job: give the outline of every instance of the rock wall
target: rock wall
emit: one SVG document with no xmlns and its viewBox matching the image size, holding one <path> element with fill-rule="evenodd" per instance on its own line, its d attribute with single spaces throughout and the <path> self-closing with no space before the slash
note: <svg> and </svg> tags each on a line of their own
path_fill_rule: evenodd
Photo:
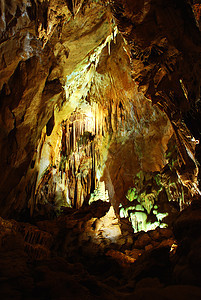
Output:
<svg viewBox="0 0 201 300">
<path fill-rule="evenodd" d="M 127 42 L 127 47 L 131 61 L 133 77 L 139 88 L 145 95 L 161 108 L 165 112 L 172 124 L 175 134 L 180 155 L 183 162 L 182 167 L 178 172 L 183 183 L 187 185 L 191 181 L 191 190 L 193 194 L 199 193 L 196 187 L 198 170 L 195 161 L 189 153 L 194 147 L 191 142 L 184 141 L 182 134 L 182 129 L 181 120 L 185 118 L 185 113 L 199 101 L 200 73 L 200 54 L 201 41 L 200 32 L 190 4 L 186 1 L 177 2 L 173 1 L 147 1 L 146 4 L 142 1 L 120 1 L 112 1 L 114 15 L 120 31 Z M 188 120 L 187 124 L 191 123 Z"/>
<path fill-rule="evenodd" d="M 1 171 L 1 187 L 0 191 L 1 195 L 2 214 L 17 210 L 21 210 L 34 192 L 32 188 L 38 178 L 33 169 L 34 157 L 43 129 L 51 118 L 56 104 L 59 108 L 66 98 L 63 87 L 66 82 L 66 76 L 71 74 L 75 67 L 110 34 L 109 18 L 106 7 L 90 1 L 84 7 L 81 0 L 71 5 L 64 1 L 28 1 L 24 2 L 18 1 L 1 1 L 1 8 L 1 97 Z M 80 41 L 86 39 L 86 44 Z M 27 186 L 26 191 L 23 186 Z"/>
<path fill-rule="evenodd" d="M 0 7 L 0 209 L 0 294 L 2 299 L 64 299 L 157 299 L 201 299 L 200 278 L 200 235 L 201 211 L 198 184 L 198 161 L 201 161 L 200 150 L 195 154 L 200 136 L 200 55 L 201 41 L 199 28 L 200 18 L 200 1 L 120 0 L 111 1 L 93 0 L 10 0 L 1 0 Z M 199 201 L 192 201 L 194 195 Z"/>
<path fill-rule="evenodd" d="M 59 211 L 61 206 L 71 206 L 77 208 L 87 204 L 94 189 L 99 188 L 99 182 L 103 180 L 111 202 L 118 216 L 120 205 L 128 206 L 127 192 L 135 187 L 140 200 L 145 192 L 151 195 L 153 191 L 138 187 L 138 173 L 143 173 L 142 178 L 148 178 L 145 185 L 157 175 L 167 178 L 172 177 L 172 182 L 168 179 L 155 190 L 158 195 L 162 185 L 168 195 L 168 183 L 176 183 L 176 194 L 184 194 L 184 198 L 169 195 L 169 200 L 179 202 L 180 207 L 189 200 L 187 189 L 193 194 L 199 193 L 197 184 L 198 167 L 194 156 L 196 142 L 182 121 L 182 116 L 196 103 L 199 87 L 199 31 L 196 25 L 191 6 L 186 3 L 181 7 L 170 2 L 164 10 L 170 13 L 165 15 L 160 2 L 135 3 L 116 1 L 112 3 L 101 1 L 56 1 L 1 2 L 1 44 L 0 48 L 1 62 L 1 90 L 0 94 L 1 126 L 0 166 L 2 171 L 0 177 L 1 215 L 22 218 L 30 214 L 53 216 Z M 177 29 L 173 36 L 174 26 L 165 26 L 170 19 Z M 174 142 L 177 149 L 170 154 L 169 147 L 173 147 Z M 192 63 L 194 67 L 192 77 L 189 70 Z M 179 44 L 181 33 L 186 39 Z M 192 34 L 185 28 L 190 25 Z M 170 167 L 173 161 L 177 161 L 174 165 Z"/>
</svg>

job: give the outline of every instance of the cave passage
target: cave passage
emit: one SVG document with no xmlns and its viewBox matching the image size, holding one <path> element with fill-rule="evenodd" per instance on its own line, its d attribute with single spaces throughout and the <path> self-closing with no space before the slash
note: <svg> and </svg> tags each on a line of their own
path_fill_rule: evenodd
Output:
<svg viewBox="0 0 201 300">
<path fill-rule="evenodd" d="M 0 192 L 0 299 L 80 300 L 145 299 L 178 300 L 201 299 L 201 229 L 200 175 L 201 153 L 200 149 L 201 119 L 200 91 L 201 83 L 201 1 L 175 0 L 88 0 L 10 1 L 2 0 L 0 6 Z"/>
</svg>

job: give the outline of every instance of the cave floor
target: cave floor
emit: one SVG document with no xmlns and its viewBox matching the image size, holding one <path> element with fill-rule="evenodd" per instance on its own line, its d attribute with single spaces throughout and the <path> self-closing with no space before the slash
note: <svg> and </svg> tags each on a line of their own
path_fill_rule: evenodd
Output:
<svg viewBox="0 0 201 300">
<path fill-rule="evenodd" d="M 44 220 L 38 221 L 33 224 L 11 220 L 0 219 L 1 230 L 0 235 L 0 299 L 150 299 L 201 299 L 201 263 L 200 256 L 201 240 L 198 227 L 201 222 L 201 204 L 196 204 L 188 208 L 179 216 L 172 229 L 166 228 L 160 228 L 147 232 L 133 233 L 126 222 L 121 229 L 121 234 L 117 235 L 117 220 L 113 218 L 103 218 L 108 210 L 110 205 L 97 202 L 90 207 L 83 208 L 79 210 L 67 209 L 58 217 L 51 220 Z M 109 226 L 104 233 L 104 225 Z"/>
</svg>

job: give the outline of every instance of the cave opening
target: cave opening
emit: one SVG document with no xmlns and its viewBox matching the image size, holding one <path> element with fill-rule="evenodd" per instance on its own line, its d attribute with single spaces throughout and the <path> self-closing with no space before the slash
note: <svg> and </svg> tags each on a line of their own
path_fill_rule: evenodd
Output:
<svg viewBox="0 0 201 300">
<path fill-rule="evenodd" d="M 201 36 L 200 31 L 201 1 L 123 0 L 62 0 L 36 1 L 2 0 L 0 20 L 0 169 L 0 298 L 5 299 L 123 299 L 201 299 L 201 271 L 200 253 L 201 247 L 200 136 Z"/>
</svg>

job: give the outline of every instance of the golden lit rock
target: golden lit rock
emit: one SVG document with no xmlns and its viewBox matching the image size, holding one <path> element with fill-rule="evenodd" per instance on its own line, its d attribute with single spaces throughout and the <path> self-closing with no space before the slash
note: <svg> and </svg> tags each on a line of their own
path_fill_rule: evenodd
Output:
<svg viewBox="0 0 201 300">
<path fill-rule="evenodd" d="M 201 128 L 200 83 L 201 71 L 200 1 L 122 0 L 33 0 L 1 0 L 0 9 L 0 226 L 0 299 L 7 299 L 132 299 L 201 299 L 200 216 L 200 169 L 201 157 L 200 140 Z"/>
</svg>

